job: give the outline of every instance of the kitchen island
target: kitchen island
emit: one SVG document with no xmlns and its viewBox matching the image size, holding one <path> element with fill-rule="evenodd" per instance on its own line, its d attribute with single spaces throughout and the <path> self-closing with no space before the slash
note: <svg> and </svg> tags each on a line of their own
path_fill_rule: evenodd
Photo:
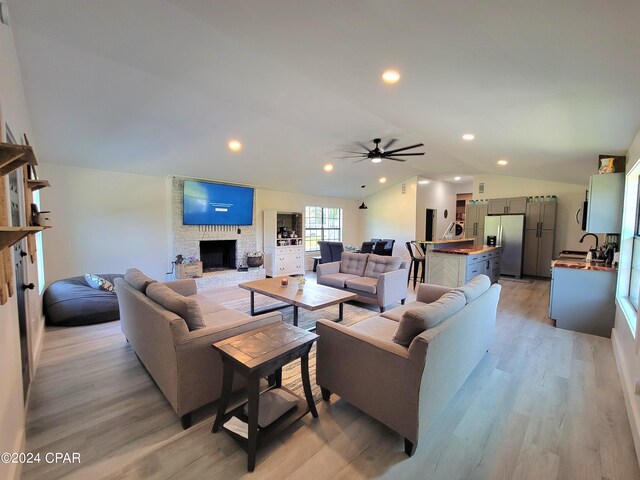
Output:
<svg viewBox="0 0 640 480">
<path fill-rule="evenodd" d="M 423 242 L 426 253 L 426 265 L 427 271 L 426 282 L 451 287 L 457 287 L 463 285 L 477 275 L 482 274 L 488 275 L 493 284 L 499 279 L 500 269 L 500 257 L 501 251 L 499 247 L 482 245 L 478 246 L 474 244 L 476 238 L 462 238 L 464 239 L 443 240 L 432 242 Z"/>
<path fill-rule="evenodd" d="M 600 263 L 571 259 L 560 259 L 552 261 L 552 275 L 550 291 L 550 300 L 549 317 L 556 321 L 556 327 L 610 338 L 614 323 L 615 311 L 615 295 L 617 275 L 617 268 Z"/>
</svg>

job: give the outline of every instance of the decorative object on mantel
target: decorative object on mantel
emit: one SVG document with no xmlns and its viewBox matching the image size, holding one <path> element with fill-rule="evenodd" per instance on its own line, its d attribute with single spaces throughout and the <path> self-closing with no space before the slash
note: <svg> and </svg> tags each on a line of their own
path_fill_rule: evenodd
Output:
<svg viewBox="0 0 640 480">
<path fill-rule="evenodd" d="M 361 192 L 362 201 L 361 205 L 357 208 L 362 209 L 368 209 L 364 201 L 364 193 L 365 185 L 362 185 L 361 188 L 362 194 Z"/>
</svg>

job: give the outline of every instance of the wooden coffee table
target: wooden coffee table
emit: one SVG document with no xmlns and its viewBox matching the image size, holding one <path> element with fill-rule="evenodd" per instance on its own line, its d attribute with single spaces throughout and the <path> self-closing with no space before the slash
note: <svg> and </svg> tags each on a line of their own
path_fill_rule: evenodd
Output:
<svg viewBox="0 0 640 480">
<path fill-rule="evenodd" d="M 266 442 L 310 411 L 314 418 L 318 416 L 311 389 L 308 366 L 308 355 L 312 345 L 318 335 L 279 321 L 212 344 L 213 348 L 221 353 L 223 364 L 223 385 L 217 413 L 212 432 L 218 432 L 231 416 L 235 416 L 248 423 L 248 437 L 246 438 L 230 430 L 226 431 L 248 452 L 248 470 L 253 472 L 258 443 Z M 281 388 L 295 395 L 281 385 L 282 379 L 282 367 L 297 358 L 301 358 L 301 374 L 305 399 L 299 398 L 297 405 L 265 428 L 258 428 L 260 379 L 269 375 L 273 382 L 272 388 Z M 247 378 L 248 407 L 247 416 L 243 412 L 244 404 L 229 412 L 226 411 L 232 390 L 234 371 Z"/>
<path fill-rule="evenodd" d="M 293 305 L 293 325 L 298 327 L 298 309 L 301 308 L 312 311 L 338 304 L 339 308 L 339 317 L 336 321 L 343 321 L 343 306 L 344 302 L 355 299 L 357 295 L 353 293 L 313 283 L 306 283 L 303 290 L 299 292 L 296 278 L 289 278 L 289 286 L 281 286 L 282 276 L 238 284 L 239 287 L 251 291 L 251 316 L 282 309 Z M 277 306 L 255 311 L 255 292 L 278 300 L 287 304 L 286 306 Z"/>
</svg>

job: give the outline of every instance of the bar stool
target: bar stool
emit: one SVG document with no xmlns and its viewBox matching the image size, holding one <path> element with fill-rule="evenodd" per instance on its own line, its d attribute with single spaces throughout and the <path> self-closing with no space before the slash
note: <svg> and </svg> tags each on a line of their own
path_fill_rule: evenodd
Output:
<svg viewBox="0 0 640 480">
<path fill-rule="evenodd" d="M 425 275 L 426 259 L 424 254 L 421 248 L 417 242 L 414 241 L 408 242 L 407 240 L 406 245 L 411 257 L 411 262 L 409 270 L 408 279 L 408 284 L 409 284 L 411 275 L 411 271 L 413 268 L 413 287 L 415 291 L 418 275 L 418 271 L 421 266 L 421 270 L 420 283 L 425 283 Z"/>
</svg>

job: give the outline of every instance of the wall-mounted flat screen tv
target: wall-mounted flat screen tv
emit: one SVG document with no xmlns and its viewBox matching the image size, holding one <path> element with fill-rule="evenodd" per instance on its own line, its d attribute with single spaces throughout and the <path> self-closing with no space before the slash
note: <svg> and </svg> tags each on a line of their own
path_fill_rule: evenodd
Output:
<svg viewBox="0 0 640 480">
<path fill-rule="evenodd" d="M 253 188 L 213 183 L 185 180 L 184 185 L 183 210 L 183 225 L 252 225 L 254 192 Z"/>
</svg>

